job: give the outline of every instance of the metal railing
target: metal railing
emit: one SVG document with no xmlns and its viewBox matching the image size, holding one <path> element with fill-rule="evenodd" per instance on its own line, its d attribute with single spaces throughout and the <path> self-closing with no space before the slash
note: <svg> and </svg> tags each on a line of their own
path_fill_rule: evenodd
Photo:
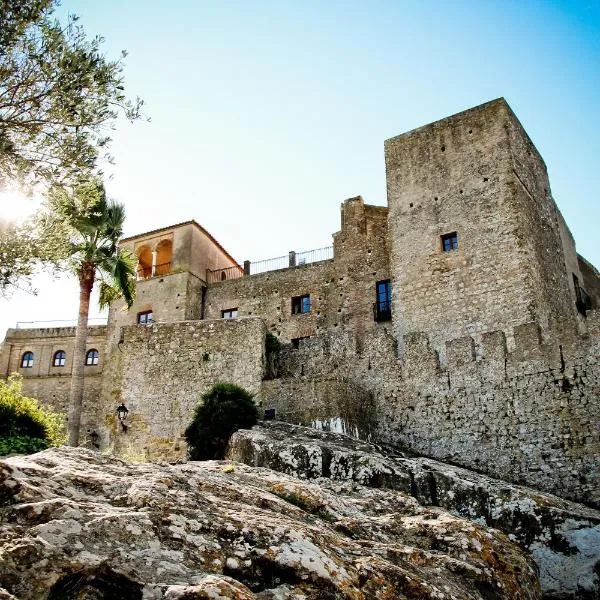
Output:
<svg viewBox="0 0 600 600">
<path fill-rule="evenodd" d="M 294 251 L 290 251 L 287 256 L 281 256 L 259 261 L 244 261 L 243 267 L 239 265 L 215 270 L 207 270 L 207 283 L 215 283 L 232 279 L 237 279 L 247 275 L 252 275 L 294 267 L 298 267 L 327 260 L 333 259 L 334 255 L 333 246 L 329 246 L 322 248 L 299 252 Z"/>
<path fill-rule="evenodd" d="M 254 262 L 247 261 L 249 268 L 248 274 L 251 275 L 287 268 L 290 266 L 288 256 L 287 255 Z"/>
<path fill-rule="evenodd" d="M 215 270 L 207 270 L 207 283 L 214 283 L 227 280 L 240 278 L 244 276 L 244 269 L 238 265 L 227 267 L 227 268 Z"/>
<path fill-rule="evenodd" d="M 77 323 L 77 319 L 70 319 L 68 320 L 58 320 L 36 321 L 31 321 L 27 322 L 21 321 L 17 322 L 15 328 L 18 329 L 28 329 L 51 328 L 72 327 L 76 327 Z M 106 325 L 108 317 L 96 317 L 92 318 L 88 318 L 88 326 L 97 326 Z"/>
</svg>

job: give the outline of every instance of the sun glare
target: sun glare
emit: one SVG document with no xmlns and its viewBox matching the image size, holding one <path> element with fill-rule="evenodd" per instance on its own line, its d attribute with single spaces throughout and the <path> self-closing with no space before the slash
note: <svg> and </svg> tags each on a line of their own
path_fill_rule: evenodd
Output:
<svg viewBox="0 0 600 600">
<path fill-rule="evenodd" d="M 0 192 L 0 219 L 8 221 L 18 222 L 22 221 L 31 215 L 40 207 L 41 200 L 38 196 L 29 196 L 17 190 L 8 190 Z"/>
</svg>

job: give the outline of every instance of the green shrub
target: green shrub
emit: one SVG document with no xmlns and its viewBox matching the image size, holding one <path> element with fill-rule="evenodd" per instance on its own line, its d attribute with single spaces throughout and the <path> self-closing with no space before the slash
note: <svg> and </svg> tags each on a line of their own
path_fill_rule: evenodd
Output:
<svg viewBox="0 0 600 600">
<path fill-rule="evenodd" d="M 7 381 L 0 381 L 0 455 L 15 453 L 21 453 L 26 454 L 36 452 L 51 446 L 57 446 L 65 443 L 66 439 L 63 422 L 63 416 L 50 410 L 41 408 L 36 399 L 24 396 L 22 392 L 22 377 L 16 374 L 12 374 Z"/>
<path fill-rule="evenodd" d="M 278 353 L 281 349 L 281 343 L 279 339 L 275 335 L 267 331 L 265 340 L 266 348 L 266 353 Z"/>
<path fill-rule="evenodd" d="M 241 428 L 250 428 L 256 424 L 258 417 L 258 411 L 250 393 L 237 385 L 225 383 L 217 383 L 206 393 L 202 397 L 202 403 L 197 407 L 193 421 L 185 431 L 185 435 L 189 448 L 190 460 L 199 460 L 222 459 L 229 439 L 234 432 Z"/>
</svg>

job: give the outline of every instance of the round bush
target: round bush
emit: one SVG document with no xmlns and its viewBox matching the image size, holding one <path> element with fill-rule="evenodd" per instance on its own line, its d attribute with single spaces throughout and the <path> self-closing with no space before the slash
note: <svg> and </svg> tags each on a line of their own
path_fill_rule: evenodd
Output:
<svg viewBox="0 0 600 600">
<path fill-rule="evenodd" d="M 193 421 L 185 431 L 185 435 L 189 448 L 190 460 L 200 460 L 223 459 L 227 444 L 232 434 L 240 428 L 250 428 L 256 424 L 258 417 L 258 411 L 250 393 L 237 385 L 225 383 L 218 383 L 202 396 L 202 403 L 197 407 Z"/>
<path fill-rule="evenodd" d="M 57 446 L 65 442 L 65 438 L 62 415 L 40 407 L 35 399 L 27 397 L 22 394 L 22 377 L 12 374 L 6 382 L 0 380 L 0 456 L 14 453 L 29 454 L 53 446 Z"/>
</svg>

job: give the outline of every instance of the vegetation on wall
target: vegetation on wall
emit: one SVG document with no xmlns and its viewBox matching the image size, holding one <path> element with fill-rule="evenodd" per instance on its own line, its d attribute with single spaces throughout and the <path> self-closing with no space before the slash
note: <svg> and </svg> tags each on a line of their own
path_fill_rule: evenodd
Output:
<svg viewBox="0 0 600 600">
<path fill-rule="evenodd" d="M 258 411 L 251 394 L 242 387 L 227 383 L 218 383 L 202 396 L 202 402 L 197 408 L 192 422 L 185 432 L 185 436 L 189 447 L 189 455 L 191 460 L 200 460 L 223 459 L 228 440 L 234 432 L 241 428 L 250 428 L 256 424 L 258 417 Z"/>
<path fill-rule="evenodd" d="M 13 373 L 7 381 L 0 380 L 0 455 L 19 453 L 27 454 L 39 451 L 49 447 L 62 445 L 66 440 L 63 423 L 63 416 L 50 410 L 40 408 L 36 399 L 24 396 L 22 392 L 22 376 Z"/>
</svg>

